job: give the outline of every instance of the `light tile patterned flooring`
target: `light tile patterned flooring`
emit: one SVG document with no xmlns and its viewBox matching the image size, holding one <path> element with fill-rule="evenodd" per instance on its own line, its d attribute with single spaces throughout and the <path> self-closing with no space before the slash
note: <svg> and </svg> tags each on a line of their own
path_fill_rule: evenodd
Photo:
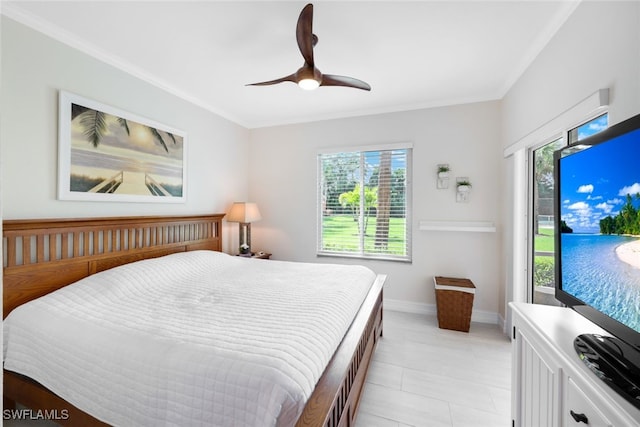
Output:
<svg viewBox="0 0 640 427">
<path fill-rule="evenodd" d="M 439 329 L 436 316 L 384 311 L 384 337 L 379 341 L 370 368 L 355 427 L 435 427 L 439 426 L 456 427 L 511 427 L 510 406 L 511 357 L 509 340 L 496 325 L 472 323 L 469 333 Z"/>
</svg>

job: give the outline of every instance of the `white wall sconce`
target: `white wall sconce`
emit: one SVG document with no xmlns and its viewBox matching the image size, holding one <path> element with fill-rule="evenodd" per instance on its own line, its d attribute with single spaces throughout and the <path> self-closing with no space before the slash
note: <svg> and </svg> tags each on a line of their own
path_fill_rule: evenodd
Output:
<svg viewBox="0 0 640 427">
<path fill-rule="evenodd" d="M 444 189 L 448 188 L 449 184 L 449 180 L 450 168 L 448 164 L 437 164 L 437 189 Z"/>
<path fill-rule="evenodd" d="M 456 202 L 466 203 L 468 202 L 472 186 L 470 182 L 468 177 L 456 177 Z"/>
</svg>

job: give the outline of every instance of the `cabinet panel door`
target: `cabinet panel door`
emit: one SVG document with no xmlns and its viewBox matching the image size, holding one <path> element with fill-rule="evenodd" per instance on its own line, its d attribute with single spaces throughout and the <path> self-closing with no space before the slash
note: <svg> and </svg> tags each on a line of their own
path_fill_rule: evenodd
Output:
<svg viewBox="0 0 640 427">
<path fill-rule="evenodd" d="M 520 363 L 520 393 L 519 409 L 520 419 L 518 425 L 525 427 L 532 427 L 547 426 L 552 427 L 557 426 L 557 415 L 559 397 L 557 393 L 558 387 L 558 374 L 536 350 L 534 346 L 530 343 L 525 335 L 518 333 L 517 342 L 518 340 Z"/>
</svg>

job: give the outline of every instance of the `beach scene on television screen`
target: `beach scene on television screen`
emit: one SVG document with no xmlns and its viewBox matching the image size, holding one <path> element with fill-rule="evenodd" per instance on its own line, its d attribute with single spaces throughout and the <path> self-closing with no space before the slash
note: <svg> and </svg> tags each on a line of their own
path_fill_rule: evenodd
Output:
<svg viewBox="0 0 640 427">
<path fill-rule="evenodd" d="M 640 157 L 640 130 L 636 130 L 608 142 L 596 145 L 562 159 L 560 180 L 562 279 L 563 290 L 640 333 L 640 168 L 638 164 Z"/>
<path fill-rule="evenodd" d="M 72 103 L 69 188 L 71 192 L 118 194 L 154 197 L 183 197 L 183 137 L 157 128 Z"/>
</svg>

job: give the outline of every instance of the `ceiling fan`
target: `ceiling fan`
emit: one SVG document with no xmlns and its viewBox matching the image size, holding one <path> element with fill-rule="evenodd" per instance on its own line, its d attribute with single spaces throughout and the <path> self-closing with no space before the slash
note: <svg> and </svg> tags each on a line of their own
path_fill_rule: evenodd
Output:
<svg viewBox="0 0 640 427">
<path fill-rule="evenodd" d="M 319 69 L 315 66 L 313 50 L 318 41 L 318 37 L 312 32 L 313 10 L 313 4 L 307 4 L 303 9 L 298 19 L 296 30 L 296 37 L 298 45 L 304 59 L 304 65 L 293 74 L 274 80 L 249 84 L 248 85 L 258 86 L 271 85 L 286 82 L 293 82 L 297 84 L 302 88 L 308 90 L 313 90 L 320 86 L 339 86 L 350 87 L 370 91 L 371 89 L 370 85 L 363 81 L 351 77 L 326 74 L 321 73 Z"/>
</svg>

